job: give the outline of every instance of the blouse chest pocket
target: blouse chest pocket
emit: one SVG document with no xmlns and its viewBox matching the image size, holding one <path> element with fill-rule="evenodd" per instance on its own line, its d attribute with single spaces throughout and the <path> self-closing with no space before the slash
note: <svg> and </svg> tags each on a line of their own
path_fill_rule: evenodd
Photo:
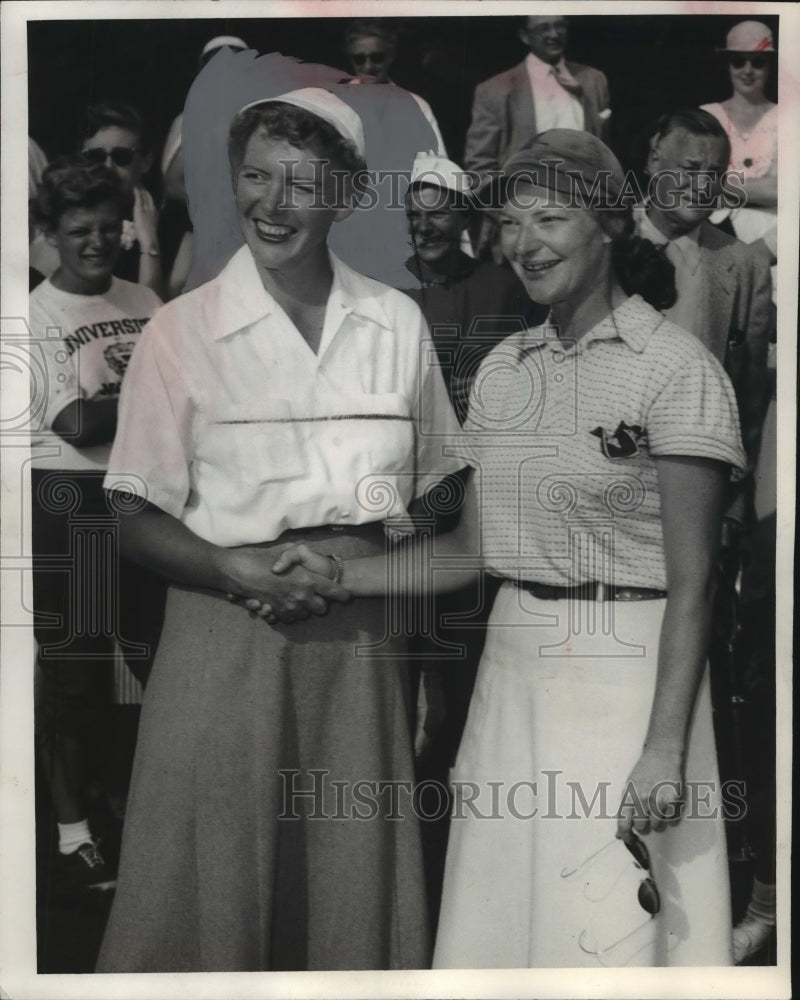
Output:
<svg viewBox="0 0 800 1000">
<path fill-rule="evenodd" d="M 231 486 L 240 481 L 252 484 L 294 479 L 304 475 L 307 464 L 304 457 L 303 444 L 297 421 L 293 418 L 289 400 L 275 397 L 260 397 L 257 406 L 227 408 L 214 413 L 205 424 L 197 449 L 197 460 L 221 470 L 229 470 Z"/>
<path fill-rule="evenodd" d="M 365 472 L 376 474 L 413 470 L 413 461 L 415 434 L 414 424 L 406 397 L 398 393 L 364 394 L 340 399 L 340 403 L 345 416 L 336 436 L 348 440 L 348 449 L 352 454 L 360 456 L 359 464 Z"/>
</svg>

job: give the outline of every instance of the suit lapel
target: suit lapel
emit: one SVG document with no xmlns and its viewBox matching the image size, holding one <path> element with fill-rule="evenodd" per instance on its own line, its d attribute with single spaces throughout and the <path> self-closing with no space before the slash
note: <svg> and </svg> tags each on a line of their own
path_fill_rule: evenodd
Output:
<svg viewBox="0 0 800 1000">
<path fill-rule="evenodd" d="M 510 95 L 510 121 L 513 132 L 508 155 L 525 145 L 537 134 L 537 129 L 535 112 L 531 90 L 530 79 L 528 75 L 526 64 L 523 62 L 511 70 L 514 79 Z"/>
<path fill-rule="evenodd" d="M 732 329 L 735 325 L 733 313 L 736 300 L 736 285 L 733 264 L 728 254 L 712 248 L 704 242 L 702 227 L 699 240 L 702 257 L 702 264 L 705 280 L 707 301 L 706 318 L 709 324 L 711 339 L 722 347 L 723 356 Z"/>
</svg>

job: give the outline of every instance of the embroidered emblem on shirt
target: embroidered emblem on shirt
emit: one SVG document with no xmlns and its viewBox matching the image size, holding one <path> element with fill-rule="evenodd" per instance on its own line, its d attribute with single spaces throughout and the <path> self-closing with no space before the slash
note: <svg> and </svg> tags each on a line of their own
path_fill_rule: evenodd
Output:
<svg viewBox="0 0 800 1000">
<path fill-rule="evenodd" d="M 599 426 L 589 433 L 600 438 L 602 451 L 605 457 L 613 460 L 630 458 L 639 454 L 639 441 L 643 436 L 643 429 L 637 425 L 628 425 L 622 420 L 613 435 Z"/>
<path fill-rule="evenodd" d="M 106 347 L 103 353 L 107 364 L 115 374 L 121 378 L 124 376 L 126 370 L 135 345 L 134 341 L 117 341 Z"/>
</svg>

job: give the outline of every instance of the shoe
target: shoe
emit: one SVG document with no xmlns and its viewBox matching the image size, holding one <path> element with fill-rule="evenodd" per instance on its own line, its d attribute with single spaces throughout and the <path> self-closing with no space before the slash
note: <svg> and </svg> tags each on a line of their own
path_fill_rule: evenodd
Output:
<svg viewBox="0 0 800 1000">
<path fill-rule="evenodd" d="M 774 926 L 756 917 L 746 915 L 733 930 L 734 963 L 738 965 L 750 959 L 765 947 Z"/>
<path fill-rule="evenodd" d="M 116 874 L 106 862 L 99 849 L 100 839 L 83 843 L 71 854 L 58 854 L 56 864 L 56 881 L 61 889 L 77 891 L 90 890 L 107 891 L 116 887 Z"/>
</svg>

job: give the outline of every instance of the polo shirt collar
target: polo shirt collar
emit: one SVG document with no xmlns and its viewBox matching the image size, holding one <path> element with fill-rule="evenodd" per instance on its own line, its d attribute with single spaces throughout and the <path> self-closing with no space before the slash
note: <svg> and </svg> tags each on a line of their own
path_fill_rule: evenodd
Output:
<svg viewBox="0 0 800 1000">
<path fill-rule="evenodd" d="M 271 315 L 277 308 L 276 302 L 263 285 L 253 255 L 245 244 L 230 259 L 216 280 L 219 290 L 214 339 L 220 340 Z M 356 273 L 329 251 L 334 276 L 327 312 L 335 317 L 337 312 L 344 316 L 354 314 L 387 329 L 392 329 L 391 322 L 377 295 L 364 285 L 364 278 Z"/>
<path fill-rule="evenodd" d="M 563 350 L 567 352 L 582 353 L 595 341 L 606 340 L 620 340 L 636 353 L 640 353 L 644 351 L 652 334 L 665 319 L 661 314 L 647 305 L 639 295 L 634 295 L 625 300 L 620 306 L 584 335 L 577 343 L 565 348 L 564 342 L 554 336 L 547 322 L 523 334 L 521 353 L 548 346 L 551 351 Z"/>
</svg>

